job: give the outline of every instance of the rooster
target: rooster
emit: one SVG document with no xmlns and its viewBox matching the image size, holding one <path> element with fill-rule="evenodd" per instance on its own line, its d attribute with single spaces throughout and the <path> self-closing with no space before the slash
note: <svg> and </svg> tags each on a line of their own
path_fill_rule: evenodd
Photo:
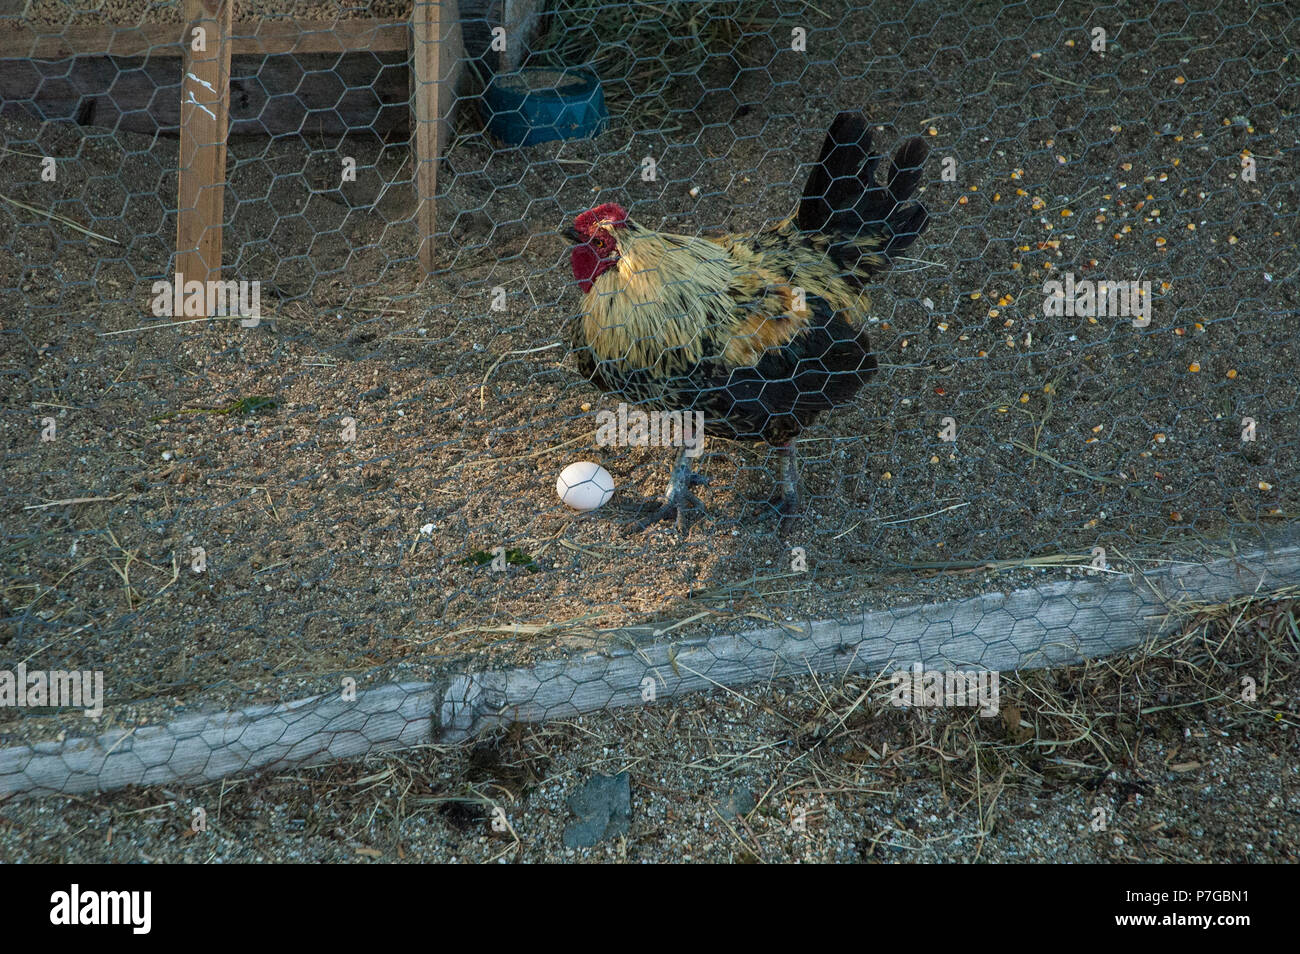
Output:
<svg viewBox="0 0 1300 954">
<path fill-rule="evenodd" d="M 834 120 L 794 215 L 759 234 L 702 237 L 653 231 L 636 224 L 618 204 L 606 203 L 581 214 L 564 234 L 572 242 L 571 271 L 584 294 L 581 311 L 570 323 L 569 338 L 581 373 L 599 389 L 647 409 L 704 413 L 705 434 L 774 445 L 780 453 L 779 496 L 773 498 L 784 525 L 800 510 L 796 439 L 822 413 L 849 403 L 878 367 L 864 327 L 871 305 L 863 289 L 917 238 L 927 223 L 926 209 L 913 199 L 928 150 L 922 139 L 911 139 L 896 152 L 883 187 L 874 180 L 880 156 L 871 151 L 871 132 L 862 114 L 844 112 Z M 662 506 L 641 527 L 674 518 L 684 531 L 686 508 L 701 505 L 692 490 L 709 481 L 692 470 L 690 447 L 683 447 L 673 468 Z"/>
</svg>

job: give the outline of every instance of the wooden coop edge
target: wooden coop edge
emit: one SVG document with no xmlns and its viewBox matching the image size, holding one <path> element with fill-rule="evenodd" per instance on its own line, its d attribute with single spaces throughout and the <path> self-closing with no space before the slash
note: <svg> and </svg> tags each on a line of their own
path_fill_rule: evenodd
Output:
<svg viewBox="0 0 1300 954">
<path fill-rule="evenodd" d="M 210 782 L 235 774 L 307 766 L 423 744 L 460 741 L 498 725 L 559 719 L 613 707 L 643 704 L 651 684 L 655 704 L 692 692 L 721 687 L 734 688 L 800 675 L 880 672 L 920 663 L 928 669 L 956 667 L 1007 671 L 1067 664 L 1128 650 L 1175 627 L 1169 610 L 1184 603 L 1214 603 L 1300 584 L 1300 529 L 1294 528 L 1263 548 L 1202 563 L 1174 563 L 1152 571 L 1138 571 L 928 604 L 867 612 L 849 622 L 830 620 L 588 654 L 505 671 L 470 673 L 432 681 L 389 684 L 356 692 L 355 701 L 344 701 L 339 693 L 227 712 L 189 715 L 165 724 L 0 750 L 0 797 L 113 790 L 130 785 Z"/>
<path fill-rule="evenodd" d="M 188 24 L 180 22 L 136 25 L 114 24 L 41 28 L 28 24 L 0 21 L 0 59 L 60 60 L 83 56 L 141 57 L 150 55 L 178 57 L 188 40 L 185 35 Z M 234 23 L 230 36 L 233 55 L 273 55 L 293 53 L 370 52 L 405 52 L 409 44 L 409 22 L 405 19 L 353 19 L 326 21 L 258 19 Z"/>
<path fill-rule="evenodd" d="M 528 668 L 454 676 L 439 713 L 443 741 L 461 740 L 498 725 L 559 719 L 608 708 L 647 704 L 643 694 L 652 690 L 655 702 L 687 693 L 725 687 L 736 688 L 786 677 L 892 671 L 920 663 L 927 670 L 958 668 L 1005 672 L 1070 664 L 1131 649 L 1176 627 L 1169 610 L 1178 604 L 1219 602 L 1300 584 L 1300 532 L 1294 531 L 1264 548 L 1203 563 L 1175 563 L 1156 570 L 1104 575 L 1100 580 L 1061 581 L 1007 593 L 993 592 L 958 600 L 869 611 L 848 622 L 826 620 L 748 631 L 737 635 L 692 639 L 545 662 Z"/>
</svg>

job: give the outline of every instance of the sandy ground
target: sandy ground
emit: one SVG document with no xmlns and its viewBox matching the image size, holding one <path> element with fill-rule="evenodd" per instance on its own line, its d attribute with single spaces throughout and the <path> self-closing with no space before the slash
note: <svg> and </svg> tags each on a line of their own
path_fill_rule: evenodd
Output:
<svg viewBox="0 0 1300 954">
<path fill-rule="evenodd" d="M 1295 26 L 1279 8 L 1237 15 L 1208 2 L 1116 15 L 1105 58 L 1088 50 L 1089 21 L 1013 18 L 994 3 L 962 8 L 809 13 L 810 54 L 795 54 L 765 26 L 750 26 L 742 48 L 679 80 L 665 102 L 636 103 L 599 140 L 496 149 L 467 110 L 444 165 L 438 273 L 417 281 L 405 146 L 361 139 L 231 143 L 228 277 L 263 282 L 264 323 L 154 327 L 149 284 L 169 271 L 176 142 L 3 116 L 7 197 L 65 216 L 118 242 L 90 241 L 64 224 L 0 203 L 0 454 L 0 663 L 105 669 L 113 726 L 138 724 L 177 710 L 300 697 L 352 676 L 364 683 L 535 658 L 650 619 L 695 635 L 773 618 L 815 618 L 1061 578 L 1077 571 L 1056 565 L 975 571 L 990 561 L 1089 554 L 1094 546 L 1145 561 L 1198 551 L 1206 538 L 1249 538 L 1260 524 L 1296 517 L 1298 313 Z M 665 529 L 629 537 L 621 523 L 661 490 L 666 452 L 594 445 L 595 411 L 610 406 L 566 367 L 559 331 L 578 304 L 556 230 L 584 207 L 619 200 L 644 224 L 676 230 L 753 229 L 788 213 L 831 116 L 846 105 L 867 109 L 885 146 L 914 133 L 930 138 L 929 231 L 875 294 L 874 336 L 885 368 L 858 406 L 835 415 L 801 442 L 807 514 L 793 535 L 779 536 L 766 506 L 775 462 L 761 449 L 715 442 L 705 460 L 707 509 L 684 540 Z M 1043 316 L 1043 281 L 1064 275 L 1153 282 L 1153 324 L 1137 330 L 1128 319 Z M 578 519 L 554 499 L 554 477 L 566 462 L 601 461 L 619 486 L 610 507 Z M 6 740 L 49 737 L 67 726 L 59 718 L 0 710 Z M 499 545 L 534 560 L 498 575 L 475 558 Z M 59 180 L 40 182 L 36 155 L 59 157 Z M 358 182 L 338 186 L 340 156 L 358 158 Z M 807 552 L 811 574 L 789 574 L 794 546 Z M 1257 180 L 1241 181 L 1242 154 L 1257 157 Z M 642 156 L 657 158 L 658 179 L 641 181 Z M 946 416 L 959 427 L 955 444 L 937 437 Z M 190 572 L 192 547 L 204 548 L 206 572 Z M 506 288 L 506 311 L 489 308 L 495 286 Z M 946 157 L 957 159 L 955 183 L 939 178 Z M 1244 417 L 1256 421 L 1256 441 L 1240 440 Z M 47 416 L 57 439 L 38 441 Z"/>
</svg>

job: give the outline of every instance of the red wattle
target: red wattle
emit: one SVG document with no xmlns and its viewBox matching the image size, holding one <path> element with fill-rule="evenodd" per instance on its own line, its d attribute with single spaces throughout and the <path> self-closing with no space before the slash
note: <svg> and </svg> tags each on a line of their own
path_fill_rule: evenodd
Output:
<svg viewBox="0 0 1300 954">
<path fill-rule="evenodd" d="M 586 244 L 574 245 L 571 251 L 571 264 L 574 277 L 584 293 L 590 292 L 596 279 L 602 271 L 600 258 L 592 247 Z"/>
</svg>

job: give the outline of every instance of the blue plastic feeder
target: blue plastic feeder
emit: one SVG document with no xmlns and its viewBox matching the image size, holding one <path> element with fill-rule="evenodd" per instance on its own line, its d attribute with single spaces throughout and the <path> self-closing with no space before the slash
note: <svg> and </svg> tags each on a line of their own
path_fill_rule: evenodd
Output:
<svg viewBox="0 0 1300 954">
<path fill-rule="evenodd" d="M 555 69 L 530 67 L 513 72 L 495 75 L 484 94 L 482 105 L 488 130 L 504 143 L 527 146 L 555 140 L 588 138 L 602 131 L 609 117 L 599 80 L 594 73 L 583 69 Z"/>
</svg>

